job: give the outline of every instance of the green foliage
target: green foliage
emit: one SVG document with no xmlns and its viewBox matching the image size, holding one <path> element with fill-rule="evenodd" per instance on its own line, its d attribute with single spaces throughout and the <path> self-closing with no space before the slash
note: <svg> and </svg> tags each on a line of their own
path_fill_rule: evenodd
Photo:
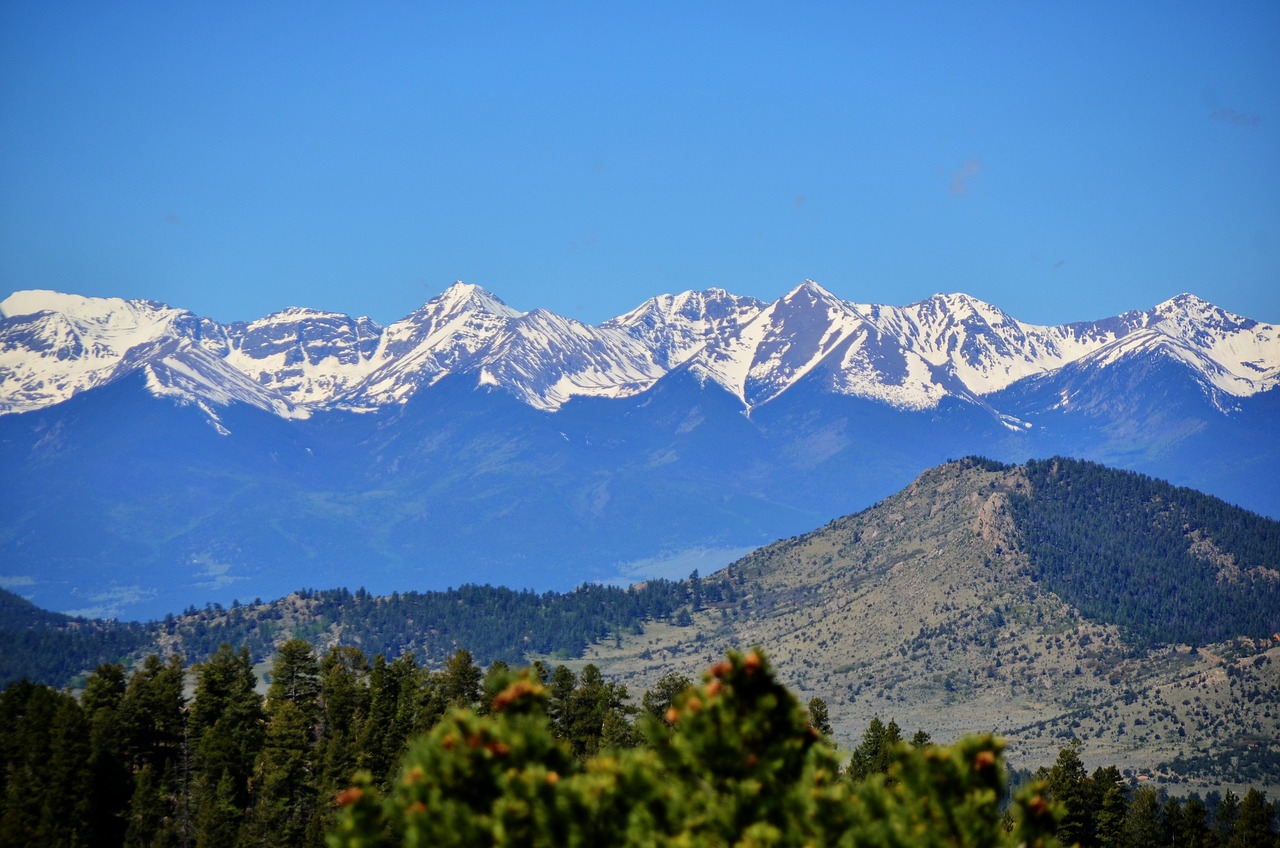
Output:
<svg viewBox="0 0 1280 848">
<path fill-rule="evenodd" d="M 861 781 L 873 775 L 887 773 L 896 747 L 901 741 L 901 730 L 893 719 L 886 726 L 877 715 L 872 719 L 864 733 L 863 741 L 854 751 L 848 766 L 848 774 L 854 781 Z"/>
<path fill-rule="evenodd" d="M 11 649 L 0 656 L 0 686 L 24 678 L 53 685 L 65 685 L 98 665 L 154 650 L 161 641 L 196 661 L 213 656 L 224 641 L 248 647 L 254 659 L 266 659 L 276 652 L 282 631 L 320 645 L 335 631 L 373 653 L 395 656 L 411 649 L 428 661 L 442 663 L 462 644 L 481 662 L 499 660 L 519 664 L 528 652 L 579 657 L 589 643 L 623 631 L 640 632 L 645 621 L 668 619 L 692 599 L 699 604 L 707 594 L 694 583 L 656 579 L 629 588 L 588 584 L 569 592 L 517 591 L 499 587 L 468 585 L 444 591 L 395 593 L 379 598 L 362 589 L 302 590 L 293 597 L 268 604 L 192 607 L 184 615 L 146 624 L 76 619 L 39 609 L 11 592 L 0 590 L 0 636 Z"/>
<path fill-rule="evenodd" d="M 0 640 L 6 648 L 0 655 L 0 686 L 21 680 L 62 685 L 103 664 L 112 663 L 146 649 L 153 639 L 143 625 L 105 620 L 85 620 L 43 610 L 9 590 L 0 589 Z"/>
<path fill-rule="evenodd" d="M 1048 845 L 1054 820 L 1044 799 L 1031 794 L 1015 802 L 1015 829 L 1008 833 L 1000 826 L 1000 797 L 1004 782 L 997 743 L 988 737 L 967 740 L 950 749 L 894 747 L 888 765 L 890 776 L 849 783 L 840 779 L 834 755 L 810 725 L 805 710 L 776 680 L 761 653 L 753 651 L 716 664 L 699 687 L 682 689 L 661 720 L 650 715 L 641 719 L 650 747 L 604 751 L 583 761 L 552 731 L 550 690 L 527 672 L 495 697 L 488 715 L 457 709 L 411 749 L 393 786 L 382 798 L 368 774 L 339 798 L 344 807 L 330 846 L 511 844 L 571 846 L 742 845 Z"/>
<path fill-rule="evenodd" d="M 1241 635 L 1267 639 L 1280 628 L 1280 581 L 1258 567 L 1280 563 L 1280 524 L 1190 489 L 1092 463 L 1058 457 L 1026 464 L 1031 491 L 1011 498 L 1011 507 L 1036 579 L 1092 619 L 1122 626 L 1139 644 L 1206 644 Z"/>
<path fill-rule="evenodd" d="M 306 642 L 295 642 L 277 656 L 266 701 L 257 693 L 249 654 L 226 646 L 195 669 L 195 698 L 185 701 L 183 660 L 151 656 L 129 675 L 116 663 L 97 667 L 80 697 L 23 681 L 0 691 L 0 845 L 145 846 L 507 844 L 584 845 L 1045 845 L 1052 830 L 1085 846 L 1174 845 L 1211 846 L 1275 845 L 1275 810 L 1262 793 L 1171 799 L 1124 781 L 1113 766 L 1085 775 L 1078 747 L 1065 748 L 1054 765 L 1009 802 L 999 743 L 988 737 L 969 738 L 947 747 L 932 745 L 922 731 L 905 744 L 896 722 L 872 721 L 845 774 L 820 732 L 821 702 L 804 707 L 780 685 L 761 653 L 731 654 L 696 685 L 669 674 L 633 708 L 624 689 L 588 664 L 580 672 L 536 666 L 516 674 L 500 663 L 482 674 L 464 651 L 436 671 L 418 666 L 410 653 L 389 662 L 348 647 L 330 649 L 320 661 Z"/>
<path fill-rule="evenodd" d="M 815 696 L 808 702 L 808 717 L 813 728 L 825 738 L 829 738 L 832 733 L 832 727 L 829 718 L 827 705 L 824 699 Z"/>
</svg>

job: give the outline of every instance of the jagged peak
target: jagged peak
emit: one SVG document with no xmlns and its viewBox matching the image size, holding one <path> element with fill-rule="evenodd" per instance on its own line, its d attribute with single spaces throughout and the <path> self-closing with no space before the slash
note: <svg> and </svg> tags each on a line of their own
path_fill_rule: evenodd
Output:
<svg viewBox="0 0 1280 848">
<path fill-rule="evenodd" d="M 1158 312 L 1179 311 L 1217 309 L 1215 305 L 1192 293 L 1183 292 L 1156 305 L 1153 310 Z"/>
<path fill-rule="evenodd" d="M 949 293 L 937 293 L 928 298 L 913 305 L 920 306 L 931 305 L 942 309 L 953 314 L 976 314 L 986 317 L 995 316 L 1004 317 L 1005 313 L 1001 309 L 986 301 L 963 292 L 953 292 Z"/>
<path fill-rule="evenodd" d="M 1235 324 L 1252 323 L 1254 320 L 1230 312 L 1192 293 L 1183 293 L 1157 304 L 1151 312 L 1163 318 L 1182 316 L 1193 319 L 1203 319 L 1212 317 L 1220 321 L 1225 320 Z"/>
<path fill-rule="evenodd" d="M 779 300 L 790 303 L 799 296 L 806 295 L 816 299 L 843 303 L 843 301 L 812 279 L 805 279 L 784 295 Z"/>
<path fill-rule="evenodd" d="M 460 281 L 456 281 L 425 305 L 423 309 L 432 308 L 445 312 L 462 311 L 468 309 L 477 309 L 513 317 L 524 314 L 512 308 L 491 292 L 479 285 Z"/>
</svg>

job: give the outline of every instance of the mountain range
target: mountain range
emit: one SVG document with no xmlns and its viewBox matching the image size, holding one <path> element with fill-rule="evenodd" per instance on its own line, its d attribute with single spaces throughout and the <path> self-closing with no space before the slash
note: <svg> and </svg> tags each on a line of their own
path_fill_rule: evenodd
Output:
<svg viewBox="0 0 1280 848">
<path fill-rule="evenodd" d="M 252 322 L 224 324 L 163 304 L 36 291 L 17 292 L 0 302 L 0 506 L 0 583 L 54 609 L 110 616 L 159 616 L 195 603 L 362 582 L 377 590 L 440 588 L 475 581 L 541 589 L 714 569 L 747 549 L 872 504 L 947 457 L 979 452 L 1005 461 L 1060 454 L 1091 458 L 1195 486 L 1264 514 L 1280 516 L 1280 339 L 1274 325 L 1231 314 L 1189 294 L 1103 320 L 1049 327 L 1028 324 L 965 294 L 948 294 L 903 307 L 854 304 L 807 280 L 771 304 L 716 289 L 656 297 L 596 327 L 542 310 L 518 312 L 478 286 L 457 283 L 413 313 L 384 327 L 369 319 L 293 308 Z"/>
<path fill-rule="evenodd" d="M 242 402 L 290 419 L 325 410 L 370 410 L 401 404 L 449 375 L 462 375 L 473 385 L 501 391 L 536 409 L 554 412 L 574 397 L 622 398 L 642 394 L 672 372 L 683 371 L 734 396 L 748 413 L 770 403 L 808 377 L 833 394 L 869 399 L 907 410 L 932 409 L 949 396 L 980 404 L 1021 381 L 1072 371 L 1093 372 L 1130 360 L 1162 356 L 1182 364 L 1224 413 L 1240 398 L 1268 391 L 1280 383 L 1280 340 L 1273 326 L 1229 313 L 1187 293 L 1148 309 L 1097 321 L 1049 327 L 1023 323 L 991 305 L 962 294 L 941 295 L 901 308 L 843 301 L 810 280 L 770 304 L 717 289 L 657 297 L 596 327 L 539 309 L 520 313 L 478 286 L 458 282 L 415 312 L 385 328 L 368 318 L 293 308 L 247 323 L 222 324 L 163 304 L 35 291 L 17 292 L 0 303 L 5 322 L 0 333 L 0 414 L 40 409 L 135 373 L 144 374 L 151 393 L 215 407 Z M 1008 416 L 1011 428 L 1027 425 Z M 1070 406 L 1070 392 L 1057 401 Z"/>
</svg>

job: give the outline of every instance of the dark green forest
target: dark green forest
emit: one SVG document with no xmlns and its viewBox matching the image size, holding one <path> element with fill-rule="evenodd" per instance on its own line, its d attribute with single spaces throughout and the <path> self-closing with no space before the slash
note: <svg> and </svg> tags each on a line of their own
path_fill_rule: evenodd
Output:
<svg viewBox="0 0 1280 848">
<path fill-rule="evenodd" d="M 1025 464 L 1031 490 L 1014 496 L 1010 504 L 1031 564 L 1031 576 L 1093 620 L 1120 626 L 1138 647 L 1176 643 L 1203 645 L 1242 635 L 1265 640 L 1280 629 L 1280 524 L 1196 491 L 1089 462 L 1057 457 Z"/>
<path fill-rule="evenodd" d="M 1076 748 L 1011 792 L 996 739 L 981 736 L 938 747 L 922 730 L 905 742 L 896 723 L 874 720 L 851 755 L 839 756 L 825 739 L 825 705 L 815 698 L 805 710 L 776 680 L 762 653 L 733 654 L 707 672 L 700 686 L 673 674 L 636 700 L 589 665 L 580 671 L 536 665 L 516 673 L 499 660 L 484 670 L 462 649 L 433 669 L 405 654 L 391 661 L 339 646 L 319 656 L 308 643 L 294 639 L 280 646 L 265 697 L 256 691 L 249 651 L 223 645 L 208 660 L 187 670 L 180 658 L 151 656 L 132 674 L 117 664 L 95 669 L 80 697 L 24 680 L 0 692 L 0 846 L 359 846 L 412 844 L 637 845 L 942 845 L 1053 844 L 1053 835 L 1086 846 L 1265 846 L 1275 844 L 1275 809 L 1260 792 L 1174 798 L 1125 782 L 1113 767 L 1085 774 Z M 184 695 L 184 675 L 194 672 L 195 692 Z"/>
<path fill-rule="evenodd" d="M 223 642 L 245 646 L 256 663 L 270 658 L 284 638 L 302 638 L 318 646 L 337 642 L 361 646 L 367 653 L 395 656 L 410 650 L 423 661 L 441 662 L 463 644 L 482 662 L 521 663 L 528 654 L 580 657 L 587 644 L 621 632 L 642 632 L 643 621 L 667 619 L 692 600 L 689 582 L 657 579 L 626 588 L 589 584 L 567 593 L 520 591 L 497 587 L 469 585 L 438 592 L 406 592 L 377 597 L 362 589 L 306 590 L 274 602 L 234 603 L 229 607 L 213 604 L 145 625 L 73 618 L 41 610 L 10 592 L 0 590 L 0 638 L 20 649 L 0 655 L 0 684 L 23 679 L 58 685 L 83 686 L 85 673 L 103 663 L 130 662 L 150 651 L 162 650 L 201 660 L 213 654 Z M 721 590 L 711 586 L 697 600 L 717 603 Z"/>
</svg>

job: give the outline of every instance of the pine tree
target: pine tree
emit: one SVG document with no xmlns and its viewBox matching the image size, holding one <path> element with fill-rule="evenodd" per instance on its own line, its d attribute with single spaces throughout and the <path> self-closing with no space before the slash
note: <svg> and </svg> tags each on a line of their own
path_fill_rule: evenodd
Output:
<svg viewBox="0 0 1280 848">
<path fill-rule="evenodd" d="M 1127 812 L 1127 801 L 1122 776 L 1114 765 L 1104 768 L 1100 767 L 1091 775 L 1092 802 L 1095 812 L 1095 831 L 1096 843 L 1104 848 L 1119 848 L 1123 844 L 1125 820 Z"/>
<path fill-rule="evenodd" d="M 251 801 L 249 785 L 257 755 L 262 746 L 264 717 L 261 700 L 256 691 L 251 659 L 245 647 L 237 654 L 225 642 L 213 657 L 196 667 L 197 681 L 190 717 L 195 753 L 195 771 L 192 794 L 196 807 L 196 842 L 200 848 L 232 845 L 238 836 L 241 823 Z"/>
<path fill-rule="evenodd" d="M 1181 845 L 1187 848 L 1211 848 L 1211 836 L 1208 824 L 1208 812 L 1205 804 L 1198 795 L 1192 794 L 1182 806 L 1180 830 L 1182 837 Z"/>
<path fill-rule="evenodd" d="M 470 707 L 480 702 L 482 674 L 480 668 L 476 665 L 470 652 L 459 648 L 447 660 L 439 678 L 439 684 L 442 688 L 445 700 L 453 707 Z"/>
<path fill-rule="evenodd" d="M 173 654 L 166 663 L 153 653 L 145 659 L 142 666 L 131 675 L 120 707 L 120 717 L 125 739 L 125 752 L 134 770 L 150 763 L 155 774 L 162 774 L 167 766 L 178 760 L 185 735 L 185 700 L 183 694 L 185 671 L 181 657 Z"/>
<path fill-rule="evenodd" d="M 348 786 L 359 766 L 357 739 L 361 725 L 369 711 L 369 662 L 358 648 L 340 646 L 329 649 L 320 665 L 320 698 L 319 739 L 315 756 L 317 772 L 315 781 L 317 798 L 316 811 L 308 827 L 305 844 L 314 848 L 325 846 L 325 835 L 332 827 L 338 810 L 331 802 L 341 788 Z"/>
<path fill-rule="evenodd" d="M 1047 771 L 1047 797 L 1062 804 L 1064 812 L 1058 826 L 1058 837 L 1066 844 L 1093 845 L 1095 828 L 1093 789 L 1079 754 L 1080 743 L 1076 741 L 1061 750 L 1055 764 Z"/>
<path fill-rule="evenodd" d="M 811 726 L 824 737 L 830 738 L 832 732 L 832 727 L 829 718 L 827 705 L 824 699 L 815 696 L 808 702 L 808 715 Z"/>
<path fill-rule="evenodd" d="M 89 724 L 78 702 L 69 696 L 62 696 L 49 731 L 49 748 L 43 769 L 45 780 L 35 844 L 76 848 L 88 845 L 92 775 L 88 767 L 90 753 Z"/>
<path fill-rule="evenodd" d="M 656 681 L 652 689 L 646 691 L 642 697 L 641 712 L 659 720 L 663 719 L 675 701 L 682 693 L 693 685 L 692 681 L 686 676 L 677 672 L 668 672 Z"/>
<path fill-rule="evenodd" d="M 268 727 L 254 770 L 254 805 L 247 824 L 245 843 L 253 845 L 272 846 L 301 845 L 317 806 L 316 799 L 313 727 L 305 707 L 288 699 L 270 703 Z"/>
<path fill-rule="evenodd" d="M 1124 829 L 1124 845 L 1128 848 L 1159 848 L 1161 841 L 1161 827 L 1159 795 L 1155 789 L 1149 786 L 1142 786 L 1135 791 L 1129 806 Z M 1059 831 L 1059 837 L 1066 842 Z"/>
<path fill-rule="evenodd" d="M 90 751 L 88 767 L 91 775 L 91 787 L 89 818 L 89 839 L 91 847 L 121 845 L 127 824 L 125 817 L 132 790 L 132 774 L 124 759 L 124 733 L 120 711 L 127 685 L 123 666 L 118 664 L 102 664 L 90 675 L 80 701 L 90 726 Z"/>
<path fill-rule="evenodd" d="M 1276 843 L 1276 838 L 1272 831 L 1275 815 L 1274 807 L 1266 801 L 1265 795 L 1256 788 L 1251 788 L 1240 802 L 1238 817 L 1235 822 L 1228 848 L 1265 848 Z"/>
<path fill-rule="evenodd" d="M 847 776 L 851 781 L 858 782 L 876 774 L 886 774 L 891 761 L 893 748 L 901 741 L 901 730 L 893 719 L 886 726 L 879 717 L 875 715 L 869 723 L 861 743 L 853 752 L 847 770 Z"/>
<path fill-rule="evenodd" d="M 1213 810 L 1213 829 L 1219 845 L 1225 846 L 1230 842 L 1239 816 L 1240 800 L 1232 791 L 1227 790 Z"/>
<path fill-rule="evenodd" d="M 267 695 L 265 737 L 254 767 L 254 805 L 249 818 L 246 842 L 257 845 L 301 845 L 316 809 L 316 778 L 315 745 L 321 708 L 320 697 L 321 691 L 320 668 L 310 644 L 301 640 L 290 640 L 280 645 L 271 673 L 272 682 Z"/>
</svg>

